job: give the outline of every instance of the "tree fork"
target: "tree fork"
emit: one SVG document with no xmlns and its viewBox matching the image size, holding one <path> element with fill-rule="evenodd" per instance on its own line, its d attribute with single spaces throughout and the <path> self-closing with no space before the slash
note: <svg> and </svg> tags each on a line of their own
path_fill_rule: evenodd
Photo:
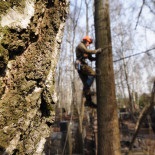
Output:
<svg viewBox="0 0 155 155">
<path fill-rule="evenodd" d="M 112 55 L 111 38 L 110 26 L 109 7 L 109 0 L 95 0 L 95 27 L 96 43 L 96 47 L 99 48 L 103 48 L 103 53 L 99 54 L 97 57 L 97 61 L 96 66 L 98 71 L 99 70 L 101 75 L 97 76 L 97 101 L 98 107 L 97 111 L 98 123 L 98 155 L 119 155 L 121 154 L 120 149 L 120 137 L 118 121 L 117 107 L 116 103 L 115 88 L 114 76 L 113 65 Z"/>
</svg>

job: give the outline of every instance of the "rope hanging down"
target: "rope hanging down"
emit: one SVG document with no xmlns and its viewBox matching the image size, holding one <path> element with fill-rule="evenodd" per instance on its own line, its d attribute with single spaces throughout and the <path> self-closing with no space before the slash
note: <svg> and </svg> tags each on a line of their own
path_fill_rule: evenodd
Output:
<svg viewBox="0 0 155 155">
<path fill-rule="evenodd" d="M 145 53 L 147 53 L 153 50 L 155 50 L 155 48 L 153 48 L 142 52 L 131 55 L 124 57 L 121 58 L 113 61 L 113 62 L 117 62 L 122 60 L 125 59 L 135 56 Z"/>
</svg>

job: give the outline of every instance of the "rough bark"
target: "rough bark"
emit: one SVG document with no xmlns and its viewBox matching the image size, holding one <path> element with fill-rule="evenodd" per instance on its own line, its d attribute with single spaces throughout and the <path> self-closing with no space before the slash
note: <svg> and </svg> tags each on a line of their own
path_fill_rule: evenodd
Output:
<svg viewBox="0 0 155 155">
<path fill-rule="evenodd" d="M 97 101 L 98 109 L 97 107 L 98 127 L 98 155 L 120 155 L 120 137 L 118 123 L 118 118 L 116 101 L 115 92 L 114 74 L 113 67 L 112 55 L 111 38 L 110 28 L 109 7 L 109 0 L 95 0 L 95 25 L 96 43 L 96 47 L 99 48 L 103 48 L 103 53 L 99 54 L 97 57 L 97 74 L 98 72 L 97 79 Z"/>
<path fill-rule="evenodd" d="M 20 1 L 16 0 L 12 1 L 3 1 L 0 9 L 1 16 L 0 25 L 1 32 L 0 33 L 0 121 L 0 154 L 14 154 L 18 155 L 33 154 L 37 155 L 42 154 L 46 140 L 46 137 L 49 136 L 50 130 L 50 125 L 52 122 L 54 110 L 53 104 L 56 102 L 56 97 L 54 94 L 54 79 L 55 69 L 57 62 L 66 16 L 68 9 L 68 4 L 67 0 L 56 0 L 52 1 L 44 0 L 24 0 Z"/>
</svg>

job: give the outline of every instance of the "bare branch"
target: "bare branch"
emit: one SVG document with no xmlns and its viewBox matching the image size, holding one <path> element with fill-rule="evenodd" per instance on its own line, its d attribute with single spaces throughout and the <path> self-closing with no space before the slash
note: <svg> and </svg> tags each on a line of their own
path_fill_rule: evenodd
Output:
<svg viewBox="0 0 155 155">
<path fill-rule="evenodd" d="M 154 48 L 141 52 L 131 55 L 124 57 L 121 58 L 113 61 L 113 62 L 117 62 L 128 58 L 136 56 L 141 54 L 151 52 L 149 51 L 155 50 L 155 48 Z"/>
<path fill-rule="evenodd" d="M 155 12 L 148 4 L 144 4 L 151 10 L 149 11 L 155 15 Z"/>
<path fill-rule="evenodd" d="M 143 1 L 140 11 L 138 15 L 138 17 L 135 28 L 136 29 L 139 22 L 140 17 L 145 3 L 145 0 L 143 0 Z"/>
</svg>

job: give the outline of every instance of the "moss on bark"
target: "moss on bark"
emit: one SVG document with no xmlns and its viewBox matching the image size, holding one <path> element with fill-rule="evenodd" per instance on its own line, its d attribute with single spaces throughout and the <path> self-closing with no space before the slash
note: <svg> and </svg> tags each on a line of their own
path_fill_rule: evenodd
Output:
<svg viewBox="0 0 155 155">
<path fill-rule="evenodd" d="M 52 113 L 54 108 L 52 95 L 54 91 L 54 83 L 55 67 L 57 62 L 64 24 L 67 12 L 68 4 L 59 5 L 62 1 L 57 1 L 57 6 L 53 3 L 49 5 L 49 1 L 39 0 L 35 2 L 35 12 L 27 28 L 11 27 L 3 27 L 4 31 L 1 36 L 0 44 L 0 63 L 5 64 L 5 67 L 2 67 L 3 73 L 0 74 L 0 113 L 1 122 L 0 123 L 0 151 L 10 154 L 14 154 L 18 155 L 25 154 L 43 154 L 37 148 L 39 145 L 41 140 L 45 138 L 49 135 L 50 129 L 49 125 L 54 117 Z M 50 114 L 45 115 L 44 110 L 48 113 Z"/>
<path fill-rule="evenodd" d="M 8 10 L 9 9 L 15 7 L 15 6 L 20 8 L 24 8 L 25 6 L 25 0 L 8 0 L 4 1 L 0 1 L 0 14 L 5 14 Z"/>
</svg>

